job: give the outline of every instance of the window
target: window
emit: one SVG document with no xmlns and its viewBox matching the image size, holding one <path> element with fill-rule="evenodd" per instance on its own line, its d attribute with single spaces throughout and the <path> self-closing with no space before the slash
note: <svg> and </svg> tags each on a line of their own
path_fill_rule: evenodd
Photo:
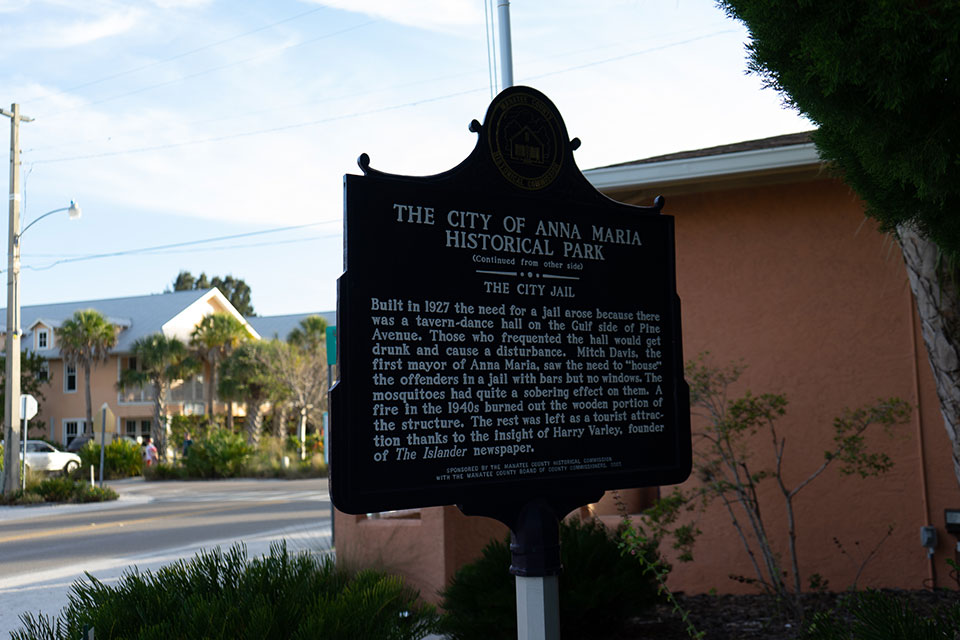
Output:
<svg viewBox="0 0 960 640">
<path fill-rule="evenodd" d="M 149 436 L 151 432 L 152 420 L 150 419 L 125 419 L 125 435 L 135 439 L 142 443 L 144 437 Z"/>
<path fill-rule="evenodd" d="M 45 350 L 50 348 L 49 339 L 49 330 L 44 328 L 40 329 L 37 329 L 36 336 L 36 348 L 39 350 Z"/>
<path fill-rule="evenodd" d="M 119 402 L 124 403 L 145 403 L 154 401 L 154 389 L 152 384 L 147 384 L 140 386 L 129 386 L 120 391 Z M 121 358 L 119 375 L 122 375 L 123 371 L 128 370 L 139 371 L 139 365 L 135 356 Z"/>
<path fill-rule="evenodd" d="M 50 377 L 49 372 L 49 362 L 44 360 L 41 364 L 36 376 L 38 380 L 43 381 L 49 380 Z"/>
<path fill-rule="evenodd" d="M 73 419 L 63 421 L 64 429 L 64 444 L 68 446 L 72 440 L 83 432 L 82 427 L 84 421 Z"/>
<path fill-rule="evenodd" d="M 64 392 L 77 392 L 77 375 L 76 366 L 72 364 L 65 364 L 64 387 Z"/>
</svg>

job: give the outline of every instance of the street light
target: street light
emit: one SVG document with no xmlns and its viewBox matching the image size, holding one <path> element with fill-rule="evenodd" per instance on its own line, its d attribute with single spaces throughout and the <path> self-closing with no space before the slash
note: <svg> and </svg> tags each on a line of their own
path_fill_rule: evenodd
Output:
<svg viewBox="0 0 960 640">
<path fill-rule="evenodd" d="M 20 335 L 20 241 L 24 232 L 42 219 L 55 213 L 67 211 L 70 219 L 79 219 L 82 211 L 75 201 L 70 201 L 70 206 L 52 210 L 36 218 L 20 231 L 19 226 L 19 208 L 14 206 L 14 199 L 11 198 L 10 224 L 8 242 L 8 271 L 5 350 L 6 359 L 5 402 L 6 431 L 4 457 L 3 492 L 8 495 L 19 487 L 19 463 L 18 459 L 20 418 L 20 356 L 21 352 Z"/>
<path fill-rule="evenodd" d="M 19 238 L 32 226 L 41 220 L 52 214 L 65 211 L 68 212 L 69 219 L 73 220 L 81 218 L 82 212 L 79 206 L 75 201 L 71 200 L 69 207 L 64 207 L 50 211 L 40 216 L 24 227 L 16 237 L 14 242 L 19 243 Z"/>
</svg>

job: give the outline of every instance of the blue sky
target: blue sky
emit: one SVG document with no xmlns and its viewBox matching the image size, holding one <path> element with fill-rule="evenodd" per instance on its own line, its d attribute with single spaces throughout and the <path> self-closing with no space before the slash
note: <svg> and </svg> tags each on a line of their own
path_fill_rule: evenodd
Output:
<svg viewBox="0 0 960 640">
<path fill-rule="evenodd" d="M 84 208 L 81 221 L 54 215 L 31 228 L 23 237 L 23 305 L 159 293 L 169 286 L 180 269 L 242 278 L 252 287 L 254 308 L 261 316 L 329 310 L 336 305 L 336 280 L 342 269 L 342 177 L 357 172 L 356 157 L 368 152 L 376 169 L 421 176 L 449 169 L 463 159 L 475 144 L 467 123 L 484 115 L 492 91 L 483 0 L 0 0 L 0 105 L 15 103 L 35 121 L 21 125 L 24 224 L 75 199 Z M 574 156 L 582 169 L 672 152 L 807 130 L 810 124 L 782 105 L 780 97 L 745 72 L 745 30 L 706 0 L 514 0 L 511 4 L 515 82 L 541 89 L 560 109 L 570 134 L 584 143 Z M 3 150 L 9 147 L 7 118 L 3 118 Z"/>
</svg>

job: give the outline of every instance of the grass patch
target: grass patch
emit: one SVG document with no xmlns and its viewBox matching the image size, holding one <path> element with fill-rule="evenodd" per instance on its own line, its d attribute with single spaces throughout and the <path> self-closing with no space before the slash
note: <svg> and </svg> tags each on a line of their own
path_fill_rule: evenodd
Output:
<svg viewBox="0 0 960 640">
<path fill-rule="evenodd" d="M 116 500 L 119 496 L 114 490 L 108 487 L 102 488 L 90 485 L 86 480 L 75 480 L 69 477 L 49 477 L 39 481 L 34 477 L 28 476 L 26 490 L 19 489 L 11 494 L 0 496 L 0 504 L 7 506 L 21 505 L 32 505 L 46 503 L 86 503 Z"/>
<path fill-rule="evenodd" d="M 165 638 L 219 640 L 248 639 L 295 639 L 356 640 L 370 638 L 389 640 L 417 640 L 435 631 L 437 616 L 435 608 L 419 601 L 417 592 L 405 586 L 400 578 L 368 569 L 352 575 L 337 566 L 331 556 L 289 555 L 284 544 L 272 546 L 269 555 L 249 561 L 244 547 L 240 544 L 224 552 L 219 549 L 201 553 L 189 562 L 183 560 L 154 572 L 125 573 L 115 586 L 107 586 L 92 576 L 73 584 L 67 605 L 58 617 L 28 614 L 21 615 L 22 628 L 12 633 L 13 640 L 66 640 L 80 637 L 84 630 L 92 627 L 98 640 L 116 639 L 149 640 Z"/>
</svg>

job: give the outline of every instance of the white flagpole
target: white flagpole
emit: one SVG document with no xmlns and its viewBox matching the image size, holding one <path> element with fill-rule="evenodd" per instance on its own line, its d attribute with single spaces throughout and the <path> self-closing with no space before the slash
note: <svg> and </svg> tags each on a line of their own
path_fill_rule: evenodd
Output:
<svg viewBox="0 0 960 640">
<path fill-rule="evenodd" d="M 512 44 L 511 39 L 509 4 L 509 0 L 498 0 L 499 31 L 500 33 L 500 60 L 502 84 L 503 89 L 513 86 Z"/>
</svg>

